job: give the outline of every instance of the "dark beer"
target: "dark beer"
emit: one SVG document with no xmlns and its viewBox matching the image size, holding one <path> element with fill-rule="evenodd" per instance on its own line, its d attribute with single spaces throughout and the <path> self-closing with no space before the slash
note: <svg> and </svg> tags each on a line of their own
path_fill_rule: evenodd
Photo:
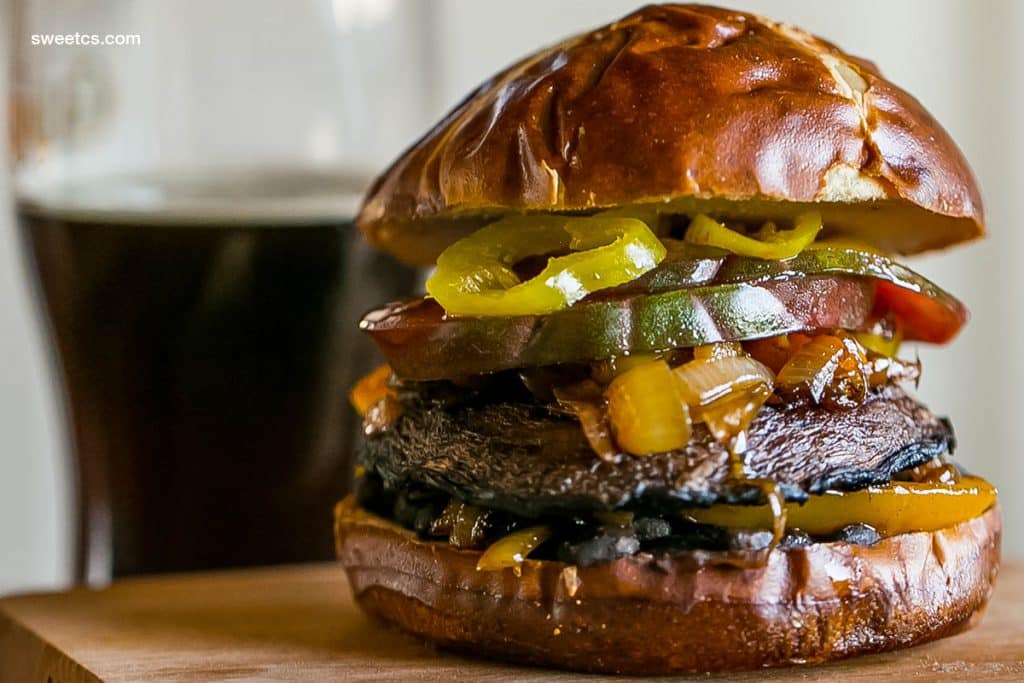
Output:
<svg viewBox="0 0 1024 683">
<path fill-rule="evenodd" d="M 348 386 L 380 360 L 356 328 L 360 315 L 374 304 L 410 293 L 416 274 L 371 251 L 341 215 L 318 215 L 315 203 L 288 200 L 264 217 L 252 205 L 267 205 L 265 197 L 237 198 L 238 216 L 193 203 L 179 188 L 158 187 L 162 198 L 158 210 L 76 207 L 74 200 L 20 202 L 19 222 L 56 348 L 72 440 L 78 501 L 78 577 L 95 579 L 129 574 L 328 559 L 332 556 L 331 509 L 349 484 L 352 442 L 359 422 L 347 403 Z M 105 199 L 117 198 L 118 184 L 96 185 Z M 296 211 L 286 215 L 279 209 L 291 202 Z M 89 197 L 88 187 L 75 195 Z"/>
</svg>

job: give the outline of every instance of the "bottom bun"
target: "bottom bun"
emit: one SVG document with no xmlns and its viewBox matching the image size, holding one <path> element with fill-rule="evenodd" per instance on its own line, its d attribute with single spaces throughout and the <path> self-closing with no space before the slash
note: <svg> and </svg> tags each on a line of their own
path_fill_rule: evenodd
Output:
<svg viewBox="0 0 1024 683">
<path fill-rule="evenodd" d="M 456 549 L 446 543 L 420 540 L 415 534 L 363 510 L 350 499 L 337 505 L 335 529 L 338 555 L 359 604 L 370 615 L 445 647 L 515 662 L 583 671 L 628 674 L 721 672 L 824 661 L 906 647 L 947 636 L 971 627 L 990 597 L 999 562 L 1000 516 L 995 506 L 979 517 L 939 531 L 901 534 L 866 547 L 837 542 L 774 550 L 763 567 L 752 569 L 703 565 L 686 553 L 656 559 L 631 557 L 579 569 L 559 562 L 526 560 L 520 570 L 476 571 L 479 552 Z"/>
</svg>

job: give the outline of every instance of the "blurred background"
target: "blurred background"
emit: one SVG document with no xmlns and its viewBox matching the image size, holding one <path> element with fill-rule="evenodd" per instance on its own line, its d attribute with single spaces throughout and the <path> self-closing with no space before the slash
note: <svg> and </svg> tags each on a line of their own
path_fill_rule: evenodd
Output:
<svg viewBox="0 0 1024 683">
<path fill-rule="evenodd" d="M 118 26 L 102 27 L 104 12 L 122 3 L 94 1 L 97 32 L 139 32 L 144 45 L 118 48 L 142 56 L 159 47 L 163 61 L 153 95 L 183 104 L 177 110 L 154 109 L 149 115 L 178 117 L 185 128 L 198 107 L 212 107 L 220 129 L 257 131 L 298 121 L 297 108 L 310 114 L 276 140 L 344 170 L 349 181 L 331 215 L 350 212 L 361 185 L 481 80 L 519 56 L 574 32 L 605 23 L 637 7 L 639 3 L 617 0 L 342 0 L 294 3 L 277 0 L 261 3 L 259 13 L 240 0 L 165 2 L 164 8 L 139 0 L 130 12 L 116 12 Z M 831 4 L 810 0 L 732 0 L 728 4 L 802 26 L 876 62 L 888 77 L 918 97 L 960 143 L 982 184 L 991 236 L 987 241 L 910 261 L 912 265 L 964 300 L 974 314 L 970 326 L 948 349 L 920 348 L 924 371 L 918 394 L 938 413 L 952 416 L 959 438 L 958 460 L 983 475 L 999 485 L 1006 524 L 1005 551 L 1024 556 L 1024 459 L 1016 454 L 1022 417 L 1019 397 L 1024 378 L 1022 302 L 1024 239 L 1015 211 L 1024 185 L 1024 131 L 1017 120 L 1024 109 L 1024 3 L 1008 0 L 858 0 Z M 72 576 L 73 496 L 71 471 L 55 364 L 12 209 L 8 173 L 0 166 L 0 591 L 64 585 Z M 267 89 L 232 91 L 232 83 L 216 81 L 219 65 L 230 63 L 234 51 L 215 47 L 243 41 L 266 47 L 263 60 L 233 67 L 260 75 Z M 7 64 L 10 48 L 28 37 L 13 34 L 16 1 L 0 3 L 0 46 Z M 179 137 L 200 149 L 230 150 L 232 136 L 208 138 L 187 129 Z M 217 92 L 198 90 L 175 58 L 209 66 L 203 83 Z M 289 71 L 283 65 L 321 55 L 331 56 L 323 69 Z M 206 32 L 174 46 L 172 32 L 181 26 L 203 26 Z M 302 22 L 321 13 L 332 22 L 329 32 L 316 33 Z M 0 69 L 0 98 L 7 98 L 8 71 Z M 97 48 L 37 46 L 33 50 L 88 50 Z M 68 2 L 69 12 L 90 3 Z"/>
</svg>

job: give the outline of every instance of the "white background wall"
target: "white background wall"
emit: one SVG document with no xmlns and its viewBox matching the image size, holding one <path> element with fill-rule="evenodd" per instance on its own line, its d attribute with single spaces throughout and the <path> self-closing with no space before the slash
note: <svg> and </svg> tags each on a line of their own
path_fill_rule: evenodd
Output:
<svg viewBox="0 0 1024 683">
<path fill-rule="evenodd" d="M 64 582 L 69 575 L 70 543 L 69 525 L 68 474 L 64 466 L 61 430 L 43 337 L 30 302 L 29 286 L 10 214 L 8 183 L 4 165 L 0 162 L 0 592 L 17 587 L 46 587 Z M 10 6 L 0 2 L 0 63 L 4 63 Z M 6 69 L 0 69 L 0 102 L 6 102 Z M 6 133 L 0 136 L 0 158 L 6 158 Z M 0 106 L 0 120 L 4 115 L 7 106 Z"/>
<path fill-rule="evenodd" d="M 1000 485 L 1007 527 L 1006 550 L 1024 556 L 1024 495 L 1024 459 L 1017 453 L 1022 417 L 1020 390 L 1024 385 L 1022 290 L 1024 286 L 1024 236 L 1018 211 L 1024 189 L 1024 129 L 1017 121 L 1024 105 L 1024 3 L 1015 0 L 851 0 L 841 3 L 812 0 L 721 0 L 735 7 L 765 13 L 803 26 L 840 44 L 847 50 L 873 59 L 891 79 L 917 95 L 958 140 L 979 176 L 987 206 L 991 237 L 985 242 L 911 263 L 967 302 L 975 317 L 961 337 L 948 348 L 921 350 L 925 374 L 918 394 L 939 413 L 952 415 L 960 437 L 959 460 Z M 58 584 L 68 578 L 68 481 L 54 388 L 38 322 L 30 302 L 5 188 L 6 178 L 0 172 L 0 591 Z M 403 3 L 434 2 L 438 15 L 426 28 L 433 30 L 438 72 L 422 128 L 486 76 L 526 51 L 575 31 L 606 22 L 638 6 L 636 2 L 614 0 L 397 0 L 400 12 Z M 0 2 L 0 29 L 8 28 L 8 5 Z M 381 152 L 380 165 L 400 149 Z M 0 102 L 5 92 L 0 72 Z"/>
</svg>

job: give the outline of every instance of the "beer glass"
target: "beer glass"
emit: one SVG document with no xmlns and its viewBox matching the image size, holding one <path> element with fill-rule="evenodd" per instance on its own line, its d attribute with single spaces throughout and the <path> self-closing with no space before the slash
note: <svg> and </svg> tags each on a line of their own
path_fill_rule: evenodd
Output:
<svg viewBox="0 0 1024 683">
<path fill-rule="evenodd" d="M 14 4 L 10 116 L 13 184 L 21 236 L 55 354 L 66 414 L 76 493 L 76 578 L 93 583 L 128 574 L 325 559 L 331 556 L 331 507 L 348 485 L 357 419 L 346 403 L 349 384 L 379 361 L 356 329 L 359 316 L 372 305 L 410 293 L 417 275 L 364 246 L 350 222 L 369 177 L 423 127 L 430 74 L 429 2 L 362 0 L 249 2 L 245 0 L 98 0 L 63 3 L 30 0 Z"/>
</svg>

